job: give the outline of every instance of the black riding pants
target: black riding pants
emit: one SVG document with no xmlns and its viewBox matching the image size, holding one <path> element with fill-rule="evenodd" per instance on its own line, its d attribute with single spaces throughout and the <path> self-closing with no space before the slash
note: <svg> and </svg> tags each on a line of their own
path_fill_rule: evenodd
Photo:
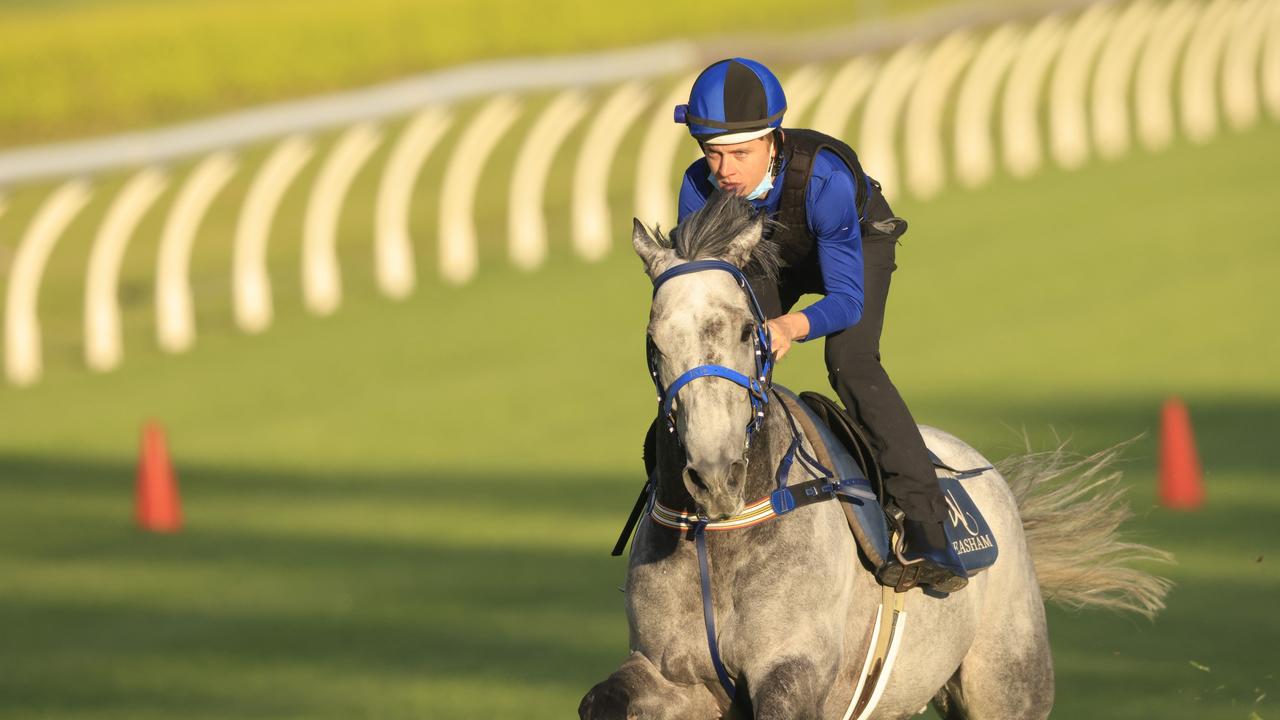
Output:
<svg viewBox="0 0 1280 720">
<path fill-rule="evenodd" d="M 910 518 L 922 521 L 943 521 L 947 510 L 924 444 L 915 421 L 883 367 L 879 347 L 891 275 L 895 268 L 895 246 L 906 229 L 906 221 L 893 215 L 885 198 L 877 191 L 869 200 L 867 214 L 870 222 L 863 224 L 864 300 L 861 320 L 850 328 L 828 335 L 825 341 L 825 358 L 831 385 L 851 415 L 866 430 L 885 477 L 886 491 Z M 802 293 L 816 291 L 811 280 L 807 282 L 784 270 L 777 284 L 753 280 L 752 284 L 765 315 L 772 318 L 789 312 Z"/>
</svg>

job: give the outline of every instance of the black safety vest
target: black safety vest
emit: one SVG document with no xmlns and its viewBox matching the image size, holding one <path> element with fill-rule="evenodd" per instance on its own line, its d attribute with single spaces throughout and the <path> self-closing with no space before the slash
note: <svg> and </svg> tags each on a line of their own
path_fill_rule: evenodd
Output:
<svg viewBox="0 0 1280 720">
<path fill-rule="evenodd" d="M 822 292 L 815 238 L 808 228 L 806 198 L 815 159 L 819 151 L 825 148 L 835 152 L 852 172 L 855 181 L 857 215 L 865 237 L 869 220 L 866 212 L 872 192 L 879 192 L 880 185 L 866 176 L 853 149 L 843 141 L 814 130 L 784 128 L 785 138 L 783 149 L 786 166 L 778 209 L 772 218 L 780 224 L 773 229 L 771 238 L 780 245 L 780 255 L 787 274 L 812 288 L 806 288 L 806 292 Z"/>
</svg>

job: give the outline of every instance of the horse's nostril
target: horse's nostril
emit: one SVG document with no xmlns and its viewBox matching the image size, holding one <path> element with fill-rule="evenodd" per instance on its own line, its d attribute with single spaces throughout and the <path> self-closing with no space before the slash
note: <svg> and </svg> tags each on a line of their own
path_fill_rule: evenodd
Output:
<svg viewBox="0 0 1280 720">
<path fill-rule="evenodd" d="M 707 490 L 708 488 L 705 482 L 694 468 L 688 468 L 687 471 L 690 481 L 700 489 Z"/>
</svg>

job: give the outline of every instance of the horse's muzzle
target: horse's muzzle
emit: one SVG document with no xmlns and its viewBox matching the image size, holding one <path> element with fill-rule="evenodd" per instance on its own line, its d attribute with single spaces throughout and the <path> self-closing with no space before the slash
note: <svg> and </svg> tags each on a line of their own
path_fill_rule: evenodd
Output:
<svg viewBox="0 0 1280 720">
<path fill-rule="evenodd" d="M 725 520 L 741 512 L 744 506 L 743 490 L 746 474 L 746 463 L 738 459 L 727 465 L 695 467 L 691 463 L 684 468 L 683 475 L 685 487 L 694 500 L 699 515 L 714 521 Z"/>
</svg>

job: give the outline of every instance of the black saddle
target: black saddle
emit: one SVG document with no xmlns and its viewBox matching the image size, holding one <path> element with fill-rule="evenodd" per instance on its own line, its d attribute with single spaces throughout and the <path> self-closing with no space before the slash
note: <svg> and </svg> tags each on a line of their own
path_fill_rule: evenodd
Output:
<svg viewBox="0 0 1280 720">
<path fill-rule="evenodd" d="M 820 393 L 812 391 L 802 391 L 798 396 L 823 423 L 848 454 L 852 457 L 883 501 L 884 492 L 880 468 L 865 430 L 859 426 L 839 403 Z"/>
</svg>

